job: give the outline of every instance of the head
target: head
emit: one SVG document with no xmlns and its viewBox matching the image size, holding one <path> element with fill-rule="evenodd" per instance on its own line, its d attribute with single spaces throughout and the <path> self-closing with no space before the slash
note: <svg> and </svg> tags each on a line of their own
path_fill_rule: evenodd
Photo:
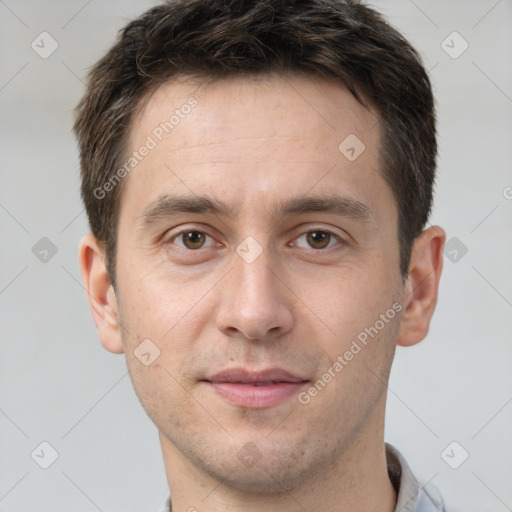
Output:
<svg viewBox="0 0 512 512">
<path fill-rule="evenodd" d="M 416 51 L 374 11 L 358 2 L 318 0 L 281 2 L 265 1 L 188 0 L 169 2 L 150 10 L 122 30 L 116 43 L 91 71 L 85 94 L 78 107 L 75 128 L 80 148 L 82 193 L 92 232 L 80 245 L 80 263 L 101 341 L 110 352 L 125 353 L 133 384 L 144 408 L 159 429 L 164 449 L 211 476 L 252 491 L 291 488 L 307 476 L 334 462 L 358 436 L 381 437 L 386 385 L 396 344 L 413 345 L 425 337 L 436 302 L 445 233 L 439 227 L 424 229 L 431 210 L 436 161 L 435 114 L 430 82 Z M 292 397 L 264 407 L 235 405 L 211 387 L 216 372 L 237 367 L 256 371 L 280 366 L 299 378 L 302 385 Z M 265 455 L 250 468 L 235 456 L 245 449 Z"/>
</svg>

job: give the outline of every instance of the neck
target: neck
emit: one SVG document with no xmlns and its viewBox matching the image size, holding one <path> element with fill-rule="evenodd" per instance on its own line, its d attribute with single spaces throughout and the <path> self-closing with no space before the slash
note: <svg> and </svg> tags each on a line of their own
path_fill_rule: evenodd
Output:
<svg viewBox="0 0 512 512">
<path fill-rule="evenodd" d="M 167 437 L 160 433 L 160 438 L 171 496 L 173 512 L 193 510 L 204 512 L 224 512 L 228 510 L 234 512 L 290 512 L 300 510 L 321 510 L 325 512 L 373 511 L 392 512 L 396 504 L 396 493 L 388 475 L 383 430 L 383 410 L 379 411 L 379 406 L 372 411 L 376 417 L 382 416 L 380 430 L 371 417 L 341 452 L 335 462 L 323 468 L 315 474 L 305 476 L 303 481 L 292 490 L 280 493 L 255 494 L 224 485 L 218 480 L 207 474 L 185 457 Z"/>
</svg>

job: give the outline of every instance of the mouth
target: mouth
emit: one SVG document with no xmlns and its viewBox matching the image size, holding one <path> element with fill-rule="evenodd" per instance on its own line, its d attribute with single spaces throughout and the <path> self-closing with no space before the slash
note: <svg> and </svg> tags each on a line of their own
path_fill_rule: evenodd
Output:
<svg viewBox="0 0 512 512">
<path fill-rule="evenodd" d="M 280 368 L 273 368 L 260 371 L 252 372 L 242 368 L 222 371 L 202 381 L 219 396 L 239 407 L 254 408 L 268 408 L 279 404 L 299 392 L 309 381 L 299 376 Z"/>
</svg>

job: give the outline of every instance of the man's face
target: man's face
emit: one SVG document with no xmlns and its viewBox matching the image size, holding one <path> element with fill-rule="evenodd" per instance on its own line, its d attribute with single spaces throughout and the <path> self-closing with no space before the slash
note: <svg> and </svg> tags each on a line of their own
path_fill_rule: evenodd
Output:
<svg viewBox="0 0 512 512">
<path fill-rule="evenodd" d="M 401 317 L 388 314 L 394 303 L 403 303 L 404 291 L 399 270 L 397 210 L 391 191 L 379 173 L 379 127 L 376 117 L 359 105 L 345 89 L 327 82 L 288 76 L 257 81 L 246 79 L 223 80 L 198 89 L 191 82 L 165 84 L 155 91 L 133 123 L 127 154 L 147 144 L 149 135 L 156 144 L 127 176 L 120 207 L 117 253 L 118 302 L 123 346 L 133 383 L 141 403 L 159 429 L 164 451 L 217 479 L 252 491 L 291 488 L 309 475 L 337 461 L 344 448 L 364 432 L 378 433 L 382 428 L 386 386 Z M 296 378 L 260 378 L 260 386 L 216 382 L 215 373 L 241 368 L 252 374 L 279 367 Z M 181 211 L 173 207 L 175 196 L 193 201 L 207 197 L 213 206 L 220 204 L 226 211 Z M 144 339 L 148 362 L 160 349 L 160 355 L 147 367 L 136 356 L 135 350 Z M 168 134 L 156 129 L 178 109 L 181 115 Z M 193 96 L 198 102 L 193 108 L 181 108 Z M 274 383 L 278 380 L 297 380 L 295 384 Z M 316 393 L 310 389 L 322 378 Z M 334 198 L 350 200 L 335 205 Z"/>
</svg>

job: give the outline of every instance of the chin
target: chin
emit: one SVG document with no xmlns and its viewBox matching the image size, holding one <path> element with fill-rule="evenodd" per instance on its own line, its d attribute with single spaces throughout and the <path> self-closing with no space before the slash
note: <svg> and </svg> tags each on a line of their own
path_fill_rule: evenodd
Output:
<svg viewBox="0 0 512 512">
<path fill-rule="evenodd" d="M 251 467 L 247 467 L 241 468 L 240 465 L 233 465 L 211 468 L 204 468 L 210 476 L 221 482 L 232 490 L 237 490 L 244 493 L 251 493 L 259 495 L 277 495 L 289 493 L 302 484 L 305 480 L 304 476 L 297 474 L 292 475 L 291 472 L 296 473 L 300 472 L 296 466 L 293 468 L 283 468 L 279 471 L 271 467 L 267 464 L 258 463 Z"/>
<path fill-rule="evenodd" d="M 304 444 L 300 443 L 300 447 L 296 448 L 291 446 L 285 447 L 281 440 L 274 446 L 267 440 L 266 445 L 258 447 L 255 443 L 250 441 L 244 444 L 239 448 L 232 448 L 205 460 L 201 458 L 201 454 L 196 454 L 195 464 L 211 477 L 233 490 L 237 490 L 241 492 L 275 496 L 288 493 L 301 486 L 313 475 L 332 462 L 329 455 L 316 450 L 310 451 L 314 456 L 308 456 L 308 450 L 304 450 Z"/>
</svg>

